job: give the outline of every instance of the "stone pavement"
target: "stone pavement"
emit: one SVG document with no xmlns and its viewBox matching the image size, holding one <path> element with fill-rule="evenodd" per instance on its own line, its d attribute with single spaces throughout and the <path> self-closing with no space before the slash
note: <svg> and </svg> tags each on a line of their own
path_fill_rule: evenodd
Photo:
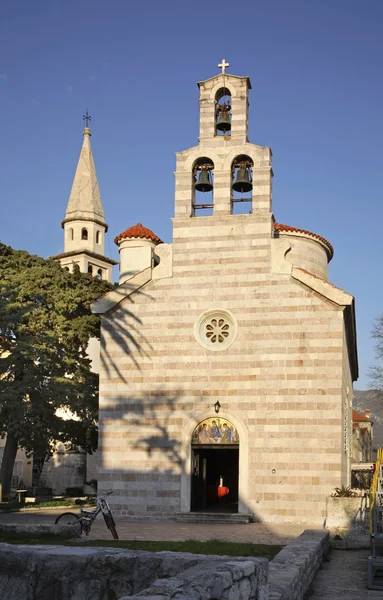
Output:
<svg viewBox="0 0 383 600">
<path fill-rule="evenodd" d="M 369 549 L 360 549 L 356 550 L 331 550 L 329 558 L 331 560 L 325 562 L 315 578 L 310 589 L 305 596 L 303 600 L 382 600 L 383 596 L 383 591 L 367 589 L 367 560 L 370 553 Z"/>
<path fill-rule="evenodd" d="M 117 519 L 116 522 L 119 538 L 125 540 L 172 541 L 183 541 L 189 539 L 204 541 L 212 539 L 217 539 L 234 542 L 247 542 L 274 545 L 283 545 L 294 539 L 310 526 L 306 525 L 253 523 L 249 524 L 228 524 L 224 526 L 220 524 L 180 523 L 174 521 L 168 522 L 133 522 Z M 56 517 L 65 510 L 51 510 L 47 510 L 22 512 L 18 513 L 0 513 L 0 523 L 53 524 Z M 101 515 L 93 524 L 91 532 L 87 539 L 111 539 L 111 534 L 105 525 Z M 71 512 L 79 513 L 79 511 L 67 509 Z"/>
<path fill-rule="evenodd" d="M 173 541 L 182 541 L 190 539 L 201 541 L 216 539 L 232 542 L 246 542 L 273 545 L 286 544 L 302 533 L 308 527 L 303 525 L 298 526 L 289 524 L 283 525 L 278 525 L 260 523 L 242 524 L 228 524 L 224 526 L 220 524 L 187 523 L 169 522 L 137 522 L 117 521 L 117 529 L 120 539 L 130 540 Z M 87 539 L 108 539 L 112 536 L 102 520 L 96 520 Z"/>
</svg>

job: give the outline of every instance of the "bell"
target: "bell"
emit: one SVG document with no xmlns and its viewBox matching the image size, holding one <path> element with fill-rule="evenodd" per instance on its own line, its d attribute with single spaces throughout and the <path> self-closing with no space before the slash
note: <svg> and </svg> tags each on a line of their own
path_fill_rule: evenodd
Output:
<svg viewBox="0 0 383 600">
<path fill-rule="evenodd" d="M 250 179 L 249 174 L 248 168 L 238 168 L 236 179 L 232 186 L 233 190 L 237 192 L 243 193 L 251 191 L 253 187 Z"/>
<path fill-rule="evenodd" d="M 219 115 L 219 119 L 217 123 L 216 127 L 219 131 L 223 131 L 225 133 L 230 131 L 231 130 L 231 126 L 230 117 L 228 111 L 220 111 Z"/>
<path fill-rule="evenodd" d="M 204 192 L 208 192 L 212 190 L 213 190 L 213 186 L 210 180 L 210 178 L 208 170 L 201 170 L 199 174 L 199 177 L 197 183 L 195 184 L 195 188 L 197 191 Z"/>
</svg>

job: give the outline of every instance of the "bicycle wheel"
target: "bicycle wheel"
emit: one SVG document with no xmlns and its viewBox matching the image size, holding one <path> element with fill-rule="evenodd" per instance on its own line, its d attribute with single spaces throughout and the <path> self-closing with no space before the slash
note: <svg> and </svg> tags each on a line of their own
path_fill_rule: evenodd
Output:
<svg viewBox="0 0 383 600">
<path fill-rule="evenodd" d="M 118 534 L 116 530 L 115 522 L 113 517 L 111 513 L 109 512 L 107 513 L 103 513 L 104 518 L 106 525 L 111 532 L 114 539 L 119 539 Z"/>
<path fill-rule="evenodd" d="M 80 520 L 80 518 L 77 514 L 69 512 L 65 512 L 67 513 L 63 513 L 56 518 L 55 523 L 56 525 L 72 527 L 74 526 L 78 527 L 78 532 L 81 536 L 82 530 L 82 524 Z"/>
</svg>

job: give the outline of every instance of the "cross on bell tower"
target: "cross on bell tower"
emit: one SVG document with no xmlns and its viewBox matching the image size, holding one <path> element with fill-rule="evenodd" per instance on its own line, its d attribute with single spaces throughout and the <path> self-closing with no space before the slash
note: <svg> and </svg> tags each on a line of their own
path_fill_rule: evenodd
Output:
<svg viewBox="0 0 383 600">
<path fill-rule="evenodd" d="M 222 69 L 222 74 L 225 74 L 226 70 L 227 69 L 225 68 L 230 66 L 230 63 L 226 63 L 225 59 L 224 58 L 220 64 L 218 64 L 218 67 Z"/>
</svg>

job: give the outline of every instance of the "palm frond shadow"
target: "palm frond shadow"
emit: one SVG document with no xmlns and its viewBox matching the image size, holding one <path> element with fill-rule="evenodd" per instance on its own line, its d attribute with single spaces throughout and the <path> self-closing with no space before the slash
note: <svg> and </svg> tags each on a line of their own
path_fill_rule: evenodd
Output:
<svg viewBox="0 0 383 600">
<path fill-rule="evenodd" d="M 148 293 L 125 284 L 123 289 L 116 288 L 112 293 L 121 295 L 121 302 L 119 303 L 103 317 L 103 329 L 101 333 L 101 341 L 104 350 L 101 354 L 101 367 L 107 377 L 110 378 L 117 377 L 126 383 L 126 379 L 116 360 L 111 356 L 110 347 L 114 349 L 118 348 L 119 352 L 130 358 L 138 370 L 142 370 L 140 364 L 133 354 L 138 353 L 140 357 L 144 357 L 149 358 L 152 347 L 150 343 L 143 334 L 141 329 L 142 325 L 141 319 L 126 307 L 127 302 L 134 305 L 134 295 L 139 294 L 153 301 L 153 298 Z M 110 338 L 108 345 L 103 342 L 107 334 Z M 120 312 L 122 301 L 124 304 L 124 310 Z M 130 290 L 132 291 L 132 295 L 128 295 Z"/>
</svg>

